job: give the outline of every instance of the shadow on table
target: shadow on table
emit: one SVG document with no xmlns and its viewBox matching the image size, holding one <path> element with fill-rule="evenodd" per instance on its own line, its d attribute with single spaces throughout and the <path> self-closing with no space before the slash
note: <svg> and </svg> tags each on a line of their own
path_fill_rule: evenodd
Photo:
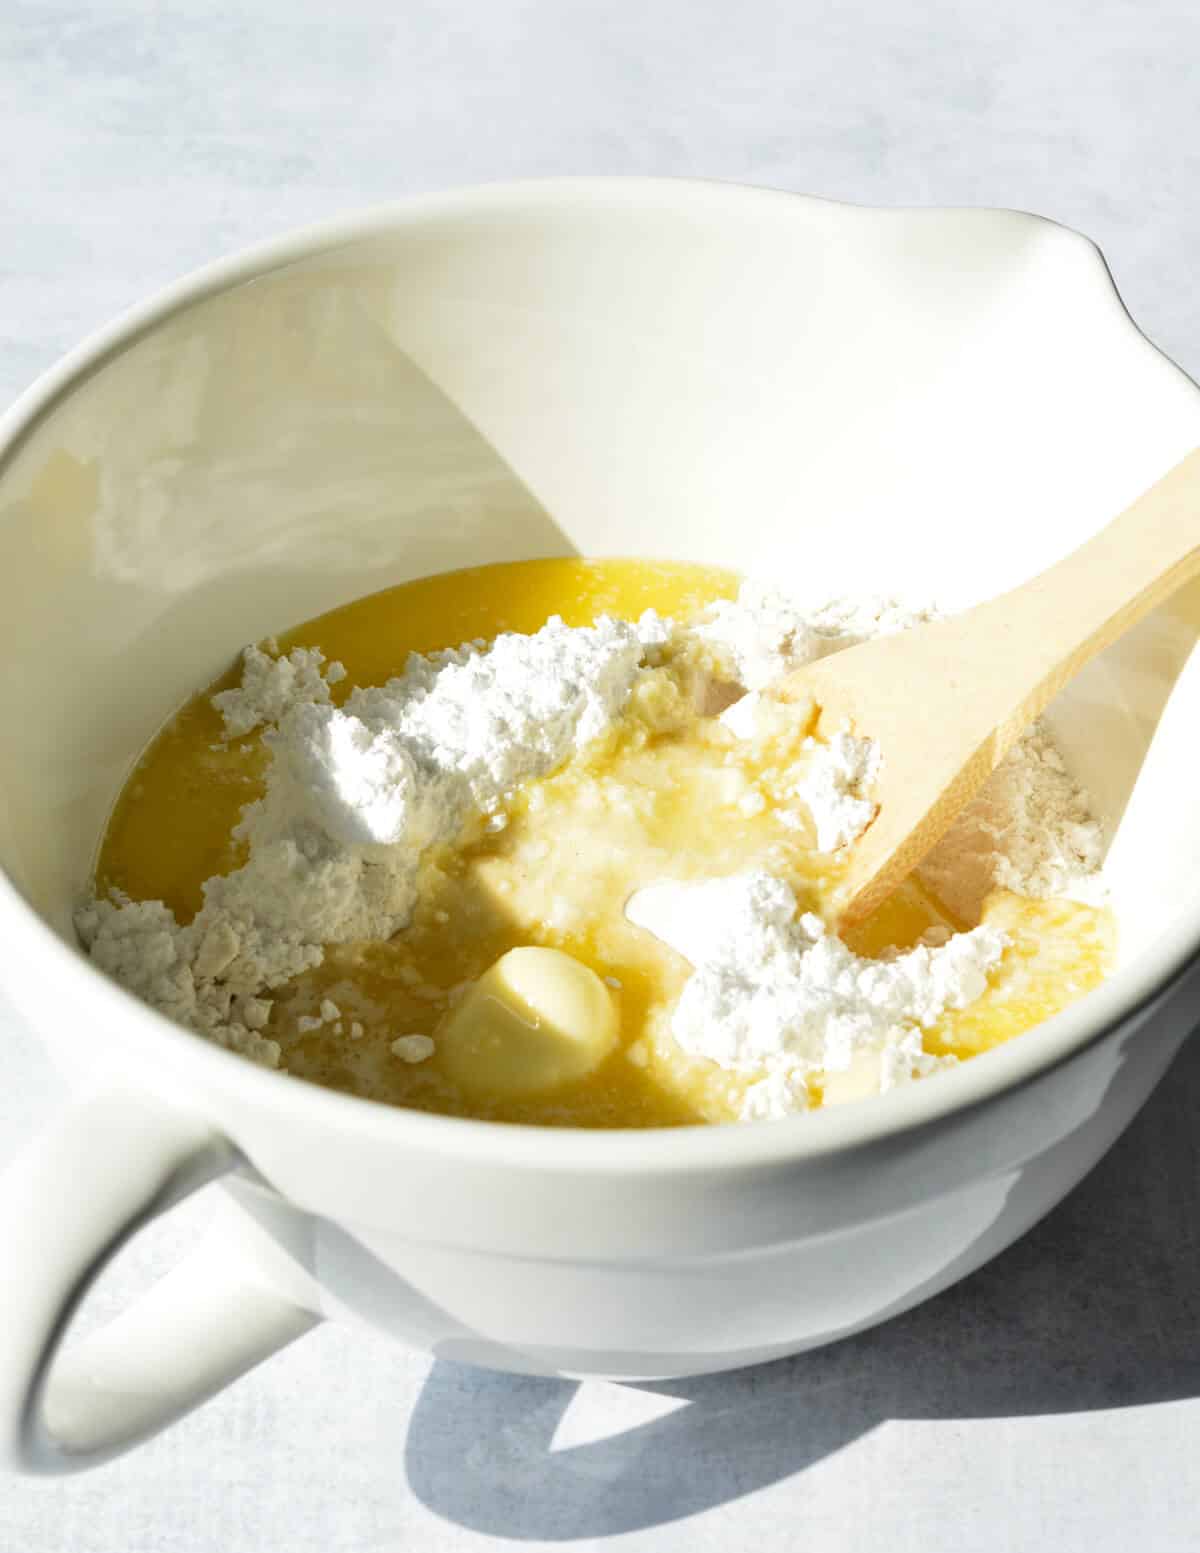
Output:
<svg viewBox="0 0 1200 1553">
<path fill-rule="evenodd" d="M 963 1419 L 1082 1411 L 1184 1398 L 1200 1392 L 1200 1146 L 1194 1120 L 1200 1113 L 1200 1042 L 1192 1040 L 1126 1136 L 1066 1202 L 1014 1247 L 950 1291 L 881 1327 L 812 1353 L 730 1374 L 643 1384 L 637 1390 L 682 1403 L 676 1410 L 609 1438 L 554 1450 L 554 1432 L 578 1388 L 570 1382 L 508 1376 L 438 1362 L 424 1386 L 409 1431 L 407 1466 L 412 1489 L 429 1508 L 459 1524 L 508 1538 L 552 1540 L 608 1535 L 668 1522 L 722 1504 L 800 1472 L 891 1418 Z"/>
</svg>

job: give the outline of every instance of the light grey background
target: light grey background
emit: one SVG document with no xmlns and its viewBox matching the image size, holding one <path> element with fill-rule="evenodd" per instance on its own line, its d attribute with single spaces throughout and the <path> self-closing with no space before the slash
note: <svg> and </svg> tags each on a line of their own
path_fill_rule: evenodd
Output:
<svg viewBox="0 0 1200 1553">
<path fill-rule="evenodd" d="M 512 176 L 569 173 L 700 175 L 751 181 L 867 202 L 1013 205 L 1054 215 L 1099 239 L 1135 318 L 1185 368 L 1200 374 L 1199 12 L 1191 0 L 964 0 L 662 0 L 398 0 L 256 0 L 0 0 L 0 400 L 7 400 L 88 330 L 191 266 L 290 226 L 419 189 Z M 1118 1149 L 1064 1206 L 1007 1256 L 921 1310 L 832 1350 L 735 1376 L 651 1388 L 589 1387 L 492 1376 L 407 1355 L 365 1335 L 322 1330 L 137 1455 L 83 1479 L 54 1483 L 0 1480 L 0 1548 L 29 1553 L 243 1553 L 482 1549 L 515 1538 L 532 1547 L 923 1553 L 1200 1549 L 1200 1195 L 1197 1188 L 1200 1046 L 1192 1045 Z M 61 1085 L 16 1020 L 1 1007 L 0 1159 L 50 1117 Z M 97 1298 L 109 1306 L 143 1284 L 194 1231 L 202 1206 L 135 1245 Z"/>
</svg>

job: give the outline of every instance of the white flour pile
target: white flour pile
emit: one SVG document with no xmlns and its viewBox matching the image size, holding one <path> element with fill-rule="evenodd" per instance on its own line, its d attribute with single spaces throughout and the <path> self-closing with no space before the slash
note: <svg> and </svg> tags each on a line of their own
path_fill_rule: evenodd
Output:
<svg viewBox="0 0 1200 1553">
<path fill-rule="evenodd" d="M 483 822 L 522 784 L 552 771 L 619 719 L 640 673 L 670 638 L 699 641 L 723 678 L 754 694 L 791 667 L 929 617 L 887 600 L 833 603 L 806 610 L 769 589 L 746 583 L 736 602 L 721 602 L 690 632 L 647 613 L 636 625 L 605 618 L 582 630 L 552 620 L 537 633 L 410 659 L 403 674 L 381 687 L 356 690 L 339 710 L 327 688 L 345 673 L 313 650 L 283 658 L 247 648 L 241 687 L 215 698 L 231 737 L 265 726 L 271 757 L 264 798 L 245 810 L 237 833 L 249 846 L 246 866 L 204 885 L 204 906 L 192 923 L 181 926 L 162 902 L 89 901 L 76 916 L 81 938 L 96 962 L 151 1005 L 203 1034 L 269 1065 L 279 1063 L 279 1045 L 266 1034 L 273 990 L 322 959 L 323 945 L 390 937 L 407 923 L 414 904 L 421 855 Z M 812 916 L 798 915 L 790 888 L 765 874 L 747 874 L 675 891 L 671 912 L 652 900 L 637 919 L 691 960 L 695 970 L 674 1013 L 673 1033 L 685 1051 L 763 1078 L 750 1088 L 746 1116 L 774 1116 L 804 1107 L 804 1076 L 874 1063 L 879 1089 L 927 1072 L 939 1063 L 922 1051 L 921 1032 L 944 1011 L 972 1001 L 1004 950 L 1003 935 L 985 927 L 883 962 L 859 959 Z M 1028 894 L 1077 894 L 1094 879 L 1102 851 L 1099 827 L 1043 730 L 1020 744 L 927 864 L 929 877 L 952 907 L 996 884 Z M 868 741 L 847 736 L 811 750 L 812 763 L 796 796 L 811 812 L 821 849 L 832 850 L 858 835 L 875 813 L 870 791 L 881 753 Z M 757 696 L 749 693 L 721 716 L 739 738 L 752 734 Z"/>
<path fill-rule="evenodd" d="M 329 686 L 345 678 L 345 668 L 337 662 L 326 664 L 322 653 L 315 649 L 296 648 L 286 656 L 265 652 L 255 644 L 244 649 L 242 656 L 242 679 L 239 687 L 214 695 L 213 704 L 222 714 L 226 737 L 244 736 L 263 724 L 277 724 L 292 706 L 307 703 L 327 705 L 330 701 Z"/>
<path fill-rule="evenodd" d="M 695 967 L 672 1016 L 672 1033 L 683 1050 L 738 1072 L 766 1075 L 748 1090 L 743 1115 L 746 1119 L 787 1114 L 806 1107 L 809 1076 L 842 1072 L 873 1062 L 872 1086 L 882 1090 L 933 1071 L 947 1061 L 924 1053 L 921 1033 L 947 1010 L 963 1008 L 985 991 L 987 972 L 999 963 L 1007 941 L 1004 934 L 986 925 L 954 936 L 938 947 L 922 946 L 884 961 L 859 958 L 813 914 L 798 915 L 796 898 L 787 884 L 760 871 L 688 885 L 669 883 L 642 890 L 630 901 L 626 914 L 682 954 Z"/>
<path fill-rule="evenodd" d="M 637 625 L 605 618 L 590 628 L 571 629 L 555 618 L 533 636 L 502 634 L 488 650 L 475 645 L 408 660 L 404 673 L 381 687 L 355 690 L 341 710 L 329 704 L 328 681 L 340 678 L 340 664 L 321 674 L 322 656 L 311 650 L 272 660 L 256 649 L 247 649 L 242 687 L 215 698 L 230 733 L 239 736 L 264 723 L 279 722 L 264 736 L 272 754 L 264 799 L 247 806 L 235 834 L 248 843 L 249 861 L 234 873 L 205 882 L 203 907 L 191 924 L 181 926 L 163 902 L 90 901 L 76 914 L 77 929 L 96 963 L 154 1007 L 225 1045 L 272 1066 L 279 1062 L 279 1044 L 262 1034 L 270 1015 L 269 992 L 322 961 L 323 945 L 391 938 L 412 914 L 420 856 L 434 843 L 454 840 L 468 820 L 490 813 L 520 784 L 554 769 L 604 731 L 622 711 L 646 653 L 666 638 L 665 624 L 649 612 Z"/>
</svg>

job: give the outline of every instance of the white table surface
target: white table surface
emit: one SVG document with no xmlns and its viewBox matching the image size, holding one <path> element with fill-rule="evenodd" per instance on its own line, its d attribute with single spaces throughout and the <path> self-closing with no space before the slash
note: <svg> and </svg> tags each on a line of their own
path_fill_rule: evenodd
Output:
<svg viewBox="0 0 1200 1553">
<path fill-rule="evenodd" d="M 857 0 L 336 0 L 8 0 L 0 8 L 0 400 L 6 401 L 84 333 L 189 267 L 284 228 L 406 192 L 509 176 L 573 173 L 709 175 L 877 203 L 1009 204 L 1052 214 L 1099 239 L 1135 318 L 1184 367 L 1200 373 L 1200 12 L 1192 0 Z M 322 1329 L 133 1457 L 69 1482 L 0 1479 L 0 1548 L 17 1553 L 316 1553 L 475 1550 L 501 1545 L 854 1553 L 982 1553 L 1200 1549 L 1200 1194 L 1197 1184 L 1200 1047 L 1193 1042 L 1132 1130 L 1076 1194 L 1014 1250 L 926 1307 L 828 1351 L 732 1376 L 642 1388 L 506 1378 L 423 1359 L 361 1334 Z M 60 1103 L 61 1082 L 11 1012 L 1 1006 L 0 1159 L 7 1158 Z M 113 1306 L 166 1265 L 206 1211 L 198 1203 L 129 1250 L 95 1300 Z"/>
</svg>

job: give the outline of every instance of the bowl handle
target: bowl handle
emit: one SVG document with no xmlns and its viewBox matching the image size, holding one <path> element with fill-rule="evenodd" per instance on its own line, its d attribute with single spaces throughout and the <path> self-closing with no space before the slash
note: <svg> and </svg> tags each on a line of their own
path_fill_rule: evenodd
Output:
<svg viewBox="0 0 1200 1553">
<path fill-rule="evenodd" d="M 114 1092 L 76 1104 L 0 1178 L 0 1457 L 26 1473 L 66 1473 L 102 1463 L 165 1427 L 316 1324 L 320 1318 L 253 1278 L 243 1257 L 213 1234 L 129 1309 L 59 1355 L 61 1340 L 89 1287 L 124 1242 L 145 1224 L 236 1165 L 240 1158 L 233 1145 L 198 1120 L 149 1097 Z"/>
</svg>

